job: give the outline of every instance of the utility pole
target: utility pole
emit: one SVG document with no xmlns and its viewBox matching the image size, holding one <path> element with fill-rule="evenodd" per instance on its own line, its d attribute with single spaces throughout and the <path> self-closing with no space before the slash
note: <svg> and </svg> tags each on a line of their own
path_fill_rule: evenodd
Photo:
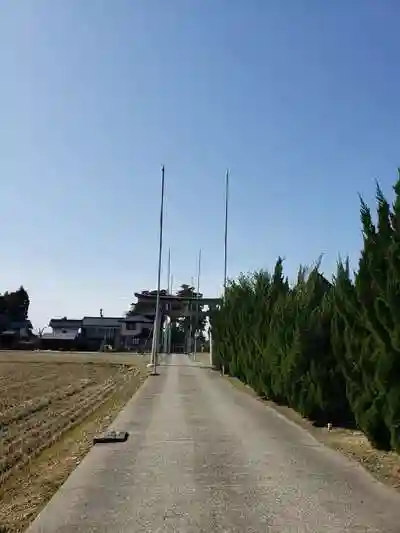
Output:
<svg viewBox="0 0 400 533">
<path fill-rule="evenodd" d="M 201 248 L 199 251 L 198 261 L 197 282 L 197 293 L 196 298 L 197 296 L 196 309 L 195 319 L 194 338 L 194 360 L 196 359 L 197 349 L 197 338 L 196 334 L 198 329 L 199 316 L 199 312 L 200 284 L 201 262 Z"/>
<path fill-rule="evenodd" d="M 163 164 L 161 172 L 162 173 L 161 188 L 161 203 L 160 207 L 159 230 L 159 244 L 158 267 L 157 289 L 156 308 L 153 333 L 152 352 L 151 361 L 153 365 L 153 371 L 150 375 L 157 375 L 157 364 L 159 345 L 160 316 L 160 297 L 161 275 L 162 256 L 163 236 L 163 225 L 164 203 L 165 179 L 165 170 Z"/>
</svg>

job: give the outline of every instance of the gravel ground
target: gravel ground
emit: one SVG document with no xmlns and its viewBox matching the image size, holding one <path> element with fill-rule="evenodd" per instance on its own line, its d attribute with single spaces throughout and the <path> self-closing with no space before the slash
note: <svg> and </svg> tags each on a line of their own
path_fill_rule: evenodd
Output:
<svg viewBox="0 0 400 533">
<path fill-rule="evenodd" d="M 400 495 L 377 481 L 360 466 L 318 442 L 306 431 L 248 394 L 234 387 L 217 373 L 190 363 L 186 356 L 171 356 L 171 366 L 160 367 L 160 376 L 149 378 L 113 424 L 115 428 L 130 431 L 130 439 L 124 444 L 100 445 L 93 448 L 29 529 L 28 533 L 77 533 L 194 532 L 345 533 L 400 533 Z"/>
</svg>

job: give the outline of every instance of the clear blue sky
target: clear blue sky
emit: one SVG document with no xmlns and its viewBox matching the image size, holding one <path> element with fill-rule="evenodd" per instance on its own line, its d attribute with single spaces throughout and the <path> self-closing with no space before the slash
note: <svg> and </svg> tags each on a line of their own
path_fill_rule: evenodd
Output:
<svg viewBox="0 0 400 533">
<path fill-rule="evenodd" d="M 165 264 L 168 245 L 172 251 L 172 268 L 177 285 L 195 276 L 198 248 L 203 248 L 202 291 L 209 296 L 220 293 L 223 273 L 223 212 L 225 167 L 231 168 L 231 190 L 228 275 L 259 268 L 271 268 L 279 254 L 286 256 L 286 272 L 293 278 L 300 263 L 310 263 L 324 253 L 323 271 L 331 275 L 339 253 L 357 260 L 361 243 L 357 192 L 372 202 L 376 177 L 389 195 L 400 161 L 399 146 L 400 100 L 399 34 L 400 2 L 396 0 L 106 0 L 30 1 L 0 0 L 0 185 L 2 241 L 0 267 L 0 291 L 11 290 L 24 283 L 31 297 L 31 317 L 36 327 L 44 325 L 51 316 L 97 314 L 101 306 L 107 315 L 119 315 L 128 308 L 134 291 L 156 287 L 160 166 L 166 164 Z"/>
</svg>

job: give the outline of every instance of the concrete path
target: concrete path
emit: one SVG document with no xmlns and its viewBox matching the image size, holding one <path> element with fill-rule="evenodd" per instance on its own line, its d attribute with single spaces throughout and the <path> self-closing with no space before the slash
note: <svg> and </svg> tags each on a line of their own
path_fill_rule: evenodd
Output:
<svg viewBox="0 0 400 533">
<path fill-rule="evenodd" d="M 130 439 L 124 444 L 100 445 L 94 447 L 27 531 L 31 533 L 148 533 L 167 532 L 198 533 L 203 532 L 268 533 L 400 533 L 400 498 L 396 493 L 374 481 L 362 468 L 315 441 L 309 434 L 250 396 L 237 389 L 213 371 L 190 364 L 187 356 L 172 356 L 168 366 L 160 367 L 160 377 L 150 377 L 114 423 L 114 428 L 130 431 Z"/>
</svg>

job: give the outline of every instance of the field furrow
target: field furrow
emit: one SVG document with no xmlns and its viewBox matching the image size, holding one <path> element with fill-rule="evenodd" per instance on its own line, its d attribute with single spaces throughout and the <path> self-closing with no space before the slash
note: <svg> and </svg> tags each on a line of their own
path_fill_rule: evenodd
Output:
<svg viewBox="0 0 400 533">
<path fill-rule="evenodd" d="M 100 406 L 117 390 L 137 373 L 137 368 L 128 365 L 104 364 L 83 364 L 67 363 L 61 364 L 43 363 L 31 365 L 16 363 L 12 373 L 9 365 L 5 368 L 6 374 L 0 382 L 0 485 L 6 481 L 15 469 L 21 468 L 41 451 L 61 437 L 63 433 L 81 421 Z"/>
</svg>

